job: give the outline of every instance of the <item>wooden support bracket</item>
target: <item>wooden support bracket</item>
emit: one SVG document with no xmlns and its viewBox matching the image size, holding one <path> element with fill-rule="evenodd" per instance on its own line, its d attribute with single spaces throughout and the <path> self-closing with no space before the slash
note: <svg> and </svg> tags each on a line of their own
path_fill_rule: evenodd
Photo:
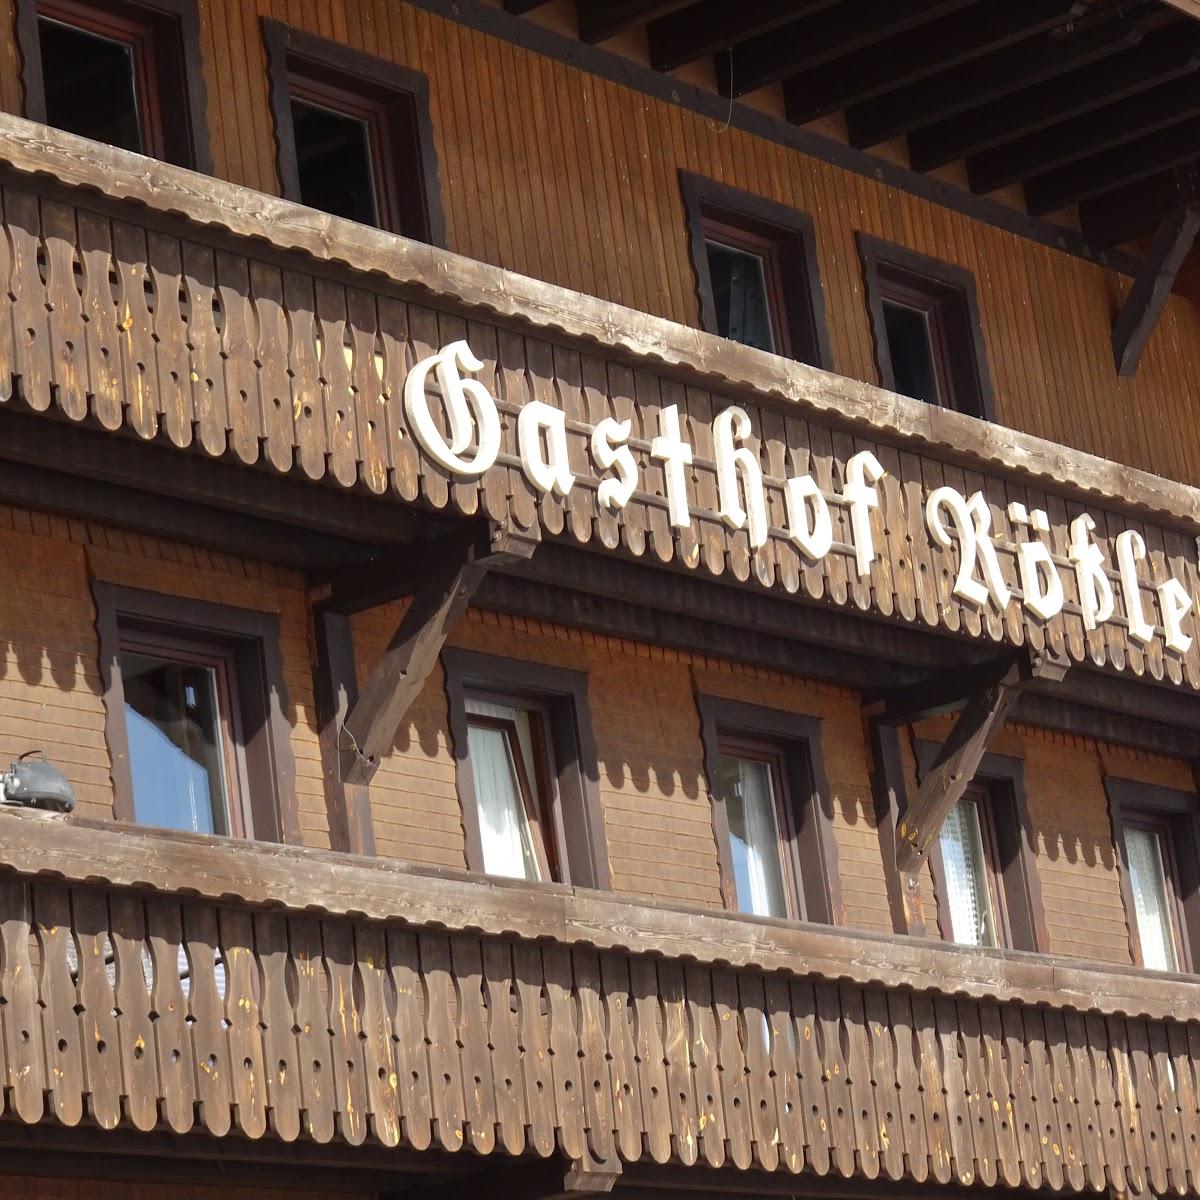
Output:
<svg viewBox="0 0 1200 1200">
<path fill-rule="evenodd" d="M 426 682 L 449 635 L 487 573 L 493 567 L 530 557 L 537 544 L 536 538 L 494 527 L 484 530 L 474 525 L 469 531 L 450 534 L 404 552 L 411 557 L 404 567 L 413 584 L 412 599 L 390 642 L 338 733 L 338 746 L 341 780 L 346 784 L 367 784 L 378 768 L 381 758 L 391 747 L 402 718 Z M 329 602 L 337 603 L 337 587 Z"/>
<path fill-rule="evenodd" d="M 1193 245 L 1200 227 L 1200 207 L 1191 205 L 1176 210 L 1163 217 L 1149 245 L 1141 266 L 1112 328 L 1112 344 L 1115 364 L 1119 375 L 1124 378 L 1133 377 L 1143 350 L 1168 301 L 1177 274 Z"/>
<path fill-rule="evenodd" d="M 991 678 L 982 670 L 972 676 L 978 688 L 970 695 L 928 774 L 921 782 L 917 794 L 896 827 L 896 864 L 902 879 L 914 877 L 936 841 L 944 821 L 971 782 L 995 733 L 1001 728 L 1007 712 L 1023 687 L 1033 679 L 1061 679 L 1067 668 L 1061 660 L 1022 652 L 995 665 Z"/>
</svg>

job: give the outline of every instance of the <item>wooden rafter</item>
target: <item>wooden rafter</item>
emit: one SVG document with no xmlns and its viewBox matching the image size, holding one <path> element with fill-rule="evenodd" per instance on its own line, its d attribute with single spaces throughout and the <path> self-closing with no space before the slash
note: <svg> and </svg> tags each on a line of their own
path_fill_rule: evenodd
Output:
<svg viewBox="0 0 1200 1200">
<path fill-rule="evenodd" d="M 1085 234 L 1095 246 L 1110 247 L 1127 242 L 1152 230 L 1162 218 L 1177 209 L 1200 202 L 1200 159 L 1186 163 L 1134 184 L 1117 188 L 1081 203 L 1079 207 L 1080 223 Z"/>
<path fill-rule="evenodd" d="M 450 633 L 490 568 L 531 555 L 536 542 L 495 529 L 482 538 L 477 527 L 466 532 L 448 535 L 431 544 L 419 560 L 419 582 L 389 644 L 338 733 L 340 777 L 344 784 L 368 783 L 393 742 L 400 721 L 424 685 Z"/>
<path fill-rule="evenodd" d="M 576 0 L 576 6 L 579 34 L 583 42 L 594 43 L 608 39 L 633 26 L 651 21 L 686 7 L 692 0 Z"/>
<path fill-rule="evenodd" d="M 1113 327 L 1112 340 L 1114 359 L 1120 376 L 1129 377 L 1134 374 L 1142 352 L 1167 302 L 1178 271 L 1193 245 L 1200 226 L 1200 207 L 1190 205 L 1171 214 L 1162 220 L 1147 251 L 1141 270 L 1135 279 Z"/>
</svg>

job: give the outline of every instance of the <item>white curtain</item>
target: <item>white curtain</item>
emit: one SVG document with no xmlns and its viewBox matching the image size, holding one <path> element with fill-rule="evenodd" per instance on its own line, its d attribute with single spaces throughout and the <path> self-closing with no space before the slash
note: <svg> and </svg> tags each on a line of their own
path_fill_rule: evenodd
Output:
<svg viewBox="0 0 1200 1200">
<path fill-rule="evenodd" d="M 945 820 L 940 835 L 940 845 L 946 882 L 945 902 L 948 906 L 952 936 L 954 942 L 973 945 L 995 945 L 995 940 L 986 880 L 978 811 L 974 802 L 962 799 L 951 811 Z"/>
<path fill-rule="evenodd" d="M 727 757 L 723 760 L 722 772 L 739 910 L 762 916 L 785 917 L 787 913 L 781 866 L 781 844 L 776 816 L 776 806 L 771 771 L 767 763 L 752 759 Z"/>
<path fill-rule="evenodd" d="M 540 880 L 541 872 L 534 848 L 508 737 L 499 729 L 470 725 L 468 731 L 468 750 L 473 775 L 485 870 L 489 874 L 531 880 Z M 528 778 L 532 787 L 532 738 L 527 714 L 516 708 L 469 699 L 466 711 L 515 722 Z"/>
<path fill-rule="evenodd" d="M 1178 969 L 1166 896 L 1166 883 L 1160 838 L 1154 831 L 1126 826 L 1123 832 L 1129 867 L 1130 883 L 1134 901 L 1137 926 L 1144 966 L 1151 969 L 1172 971 Z"/>
</svg>

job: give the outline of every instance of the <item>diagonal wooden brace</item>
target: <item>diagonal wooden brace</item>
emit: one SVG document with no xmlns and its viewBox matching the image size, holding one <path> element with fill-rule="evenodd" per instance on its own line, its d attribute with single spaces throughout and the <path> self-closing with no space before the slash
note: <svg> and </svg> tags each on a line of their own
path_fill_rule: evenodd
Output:
<svg viewBox="0 0 1200 1200">
<path fill-rule="evenodd" d="M 450 534 L 408 552 L 420 556 L 413 564 L 419 581 L 409 605 L 381 659 L 363 686 L 337 737 L 341 779 L 348 784 L 365 784 L 374 776 L 383 755 L 391 748 L 400 722 L 429 677 L 447 638 L 490 568 L 530 556 L 537 543 L 533 538 L 494 527 Z"/>
<path fill-rule="evenodd" d="M 1066 669 L 1062 661 L 1023 652 L 1012 660 L 1007 668 L 969 697 L 929 772 L 921 782 L 917 795 L 897 825 L 896 836 L 896 865 L 902 876 L 914 875 L 926 858 L 939 835 L 942 825 L 971 782 L 994 735 L 1002 726 L 1008 710 L 1026 684 L 1035 679 L 1061 679 Z"/>
</svg>

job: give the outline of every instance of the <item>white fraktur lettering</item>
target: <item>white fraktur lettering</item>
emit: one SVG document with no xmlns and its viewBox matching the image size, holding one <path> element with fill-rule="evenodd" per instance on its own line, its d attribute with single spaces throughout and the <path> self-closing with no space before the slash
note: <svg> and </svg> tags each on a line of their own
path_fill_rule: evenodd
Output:
<svg viewBox="0 0 1200 1200">
<path fill-rule="evenodd" d="M 885 470 L 871 450 L 864 450 L 855 454 L 847 461 L 842 496 L 849 508 L 857 571 L 860 577 L 868 575 L 870 567 L 876 556 L 870 518 L 870 511 L 880 506 L 878 490 L 872 486 L 884 476 Z"/>
<path fill-rule="evenodd" d="M 693 449 L 681 436 L 678 406 L 673 404 L 663 408 L 659 415 L 659 435 L 651 442 L 651 458 L 663 462 L 670 521 L 672 527 L 687 528 L 691 526 L 691 519 L 687 491 L 687 477 L 685 468 L 693 463 Z"/>
<path fill-rule="evenodd" d="M 833 537 L 833 526 L 828 503 L 816 481 L 810 475 L 788 478 L 786 485 L 786 503 L 790 538 L 811 561 L 817 561 L 824 557 L 832 547 Z"/>
<path fill-rule="evenodd" d="M 1084 628 L 1090 632 L 1111 618 L 1114 611 L 1114 594 L 1104 566 L 1103 553 L 1091 537 L 1096 526 L 1091 516 L 1085 513 L 1076 517 L 1070 524 L 1070 538 L 1069 557 L 1074 567 Z"/>
<path fill-rule="evenodd" d="M 1004 579 L 991 535 L 991 511 L 983 492 L 973 493 L 969 501 L 952 487 L 943 486 L 930 493 L 926 503 L 926 524 L 935 542 L 943 548 L 949 548 L 954 540 L 943 518 L 943 510 L 949 514 L 958 538 L 960 561 L 953 589 L 955 595 L 982 609 L 990 598 L 1000 612 L 1004 612 L 1011 601 L 1011 590 Z M 981 577 L 976 578 L 977 566 Z"/>
<path fill-rule="evenodd" d="M 1155 626 L 1145 617 L 1137 571 L 1137 562 L 1146 558 L 1146 546 L 1144 540 L 1136 530 L 1124 530 L 1116 539 L 1115 548 L 1122 594 L 1127 619 L 1129 636 L 1146 645 L 1155 637 Z"/>
<path fill-rule="evenodd" d="M 751 420 L 741 407 L 732 406 L 722 411 L 714 420 L 713 428 L 720 514 L 726 525 L 735 530 L 747 528 L 751 550 L 757 549 L 766 543 L 769 530 L 760 462 L 754 452 L 740 443 L 751 436 Z"/>
<path fill-rule="evenodd" d="M 1156 589 L 1163 617 L 1164 639 L 1166 646 L 1181 655 L 1186 654 L 1193 643 L 1193 637 L 1183 632 L 1182 623 L 1193 607 L 1193 600 L 1184 585 L 1173 577 L 1160 584 Z"/>
<path fill-rule="evenodd" d="M 520 411 L 517 423 L 517 441 L 523 469 L 531 484 L 542 493 L 566 496 L 572 488 L 576 479 L 569 467 L 565 412 L 540 401 L 530 401 Z"/>
<path fill-rule="evenodd" d="M 632 420 L 619 421 L 607 416 L 594 427 L 590 440 L 591 452 L 600 472 L 615 471 L 615 476 L 602 479 L 598 485 L 597 498 L 599 505 L 611 511 L 624 509 L 636 488 L 638 475 L 637 464 L 627 444 L 632 432 Z"/>
<path fill-rule="evenodd" d="M 494 465 L 501 445 L 501 424 L 495 400 L 479 380 L 461 378 L 461 371 L 478 372 L 485 364 L 475 356 L 466 342 L 461 340 L 449 344 L 437 353 L 418 362 L 407 375 L 404 387 L 404 407 L 410 429 L 421 449 L 440 465 L 455 475 L 473 478 L 481 476 Z M 430 411 L 426 385 L 430 372 L 435 371 L 450 438 L 443 435 Z M 475 440 L 475 456 L 468 458 L 462 456 Z"/>
<path fill-rule="evenodd" d="M 1032 534 L 1028 540 L 1017 543 L 1017 558 L 1019 578 L 1023 596 L 1023 605 L 1041 619 L 1047 620 L 1061 612 L 1065 599 L 1063 583 L 1049 549 L 1038 535 L 1050 533 L 1049 517 L 1043 509 L 1035 509 L 1029 512 L 1021 502 L 1013 501 L 1008 508 L 1009 520 L 1016 526 L 1028 526 Z"/>
</svg>

